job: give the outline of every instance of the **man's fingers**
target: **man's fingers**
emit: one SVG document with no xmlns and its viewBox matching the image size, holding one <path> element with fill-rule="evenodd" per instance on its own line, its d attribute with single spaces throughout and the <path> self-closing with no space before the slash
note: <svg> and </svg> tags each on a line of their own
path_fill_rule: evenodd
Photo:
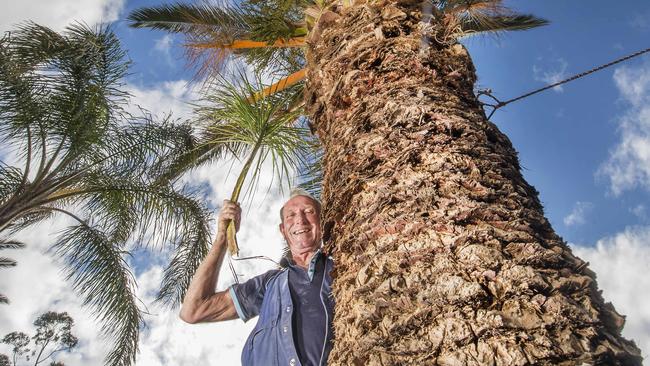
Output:
<svg viewBox="0 0 650 366">
<path fill-rule="evenodd" d="M 219 230 L 225 230 L 225 226 L 228 222 L 232 220 L 235 224 L 236 230 L 239 230 L 240 223 L 241 217 L 241 209 L 239 205 L 229 200 L 224 200 L 223 205 L 220 211 L 219 216 Z"/>
</svg>

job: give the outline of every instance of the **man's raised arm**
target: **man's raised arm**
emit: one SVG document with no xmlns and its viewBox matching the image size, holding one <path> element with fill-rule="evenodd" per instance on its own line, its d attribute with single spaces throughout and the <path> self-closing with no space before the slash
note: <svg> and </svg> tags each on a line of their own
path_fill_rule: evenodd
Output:
<svg viewBox="0 0 650 366">
<path fill-rule="evenodd" d="M 207 255 L 197 269 L 184 298 L 180 313 L 180 318 L 188 323 L 212 322 L 229 320 L 238 318 L 234 303 L 228 290 L 219 292 L 215 292 L 218 275 L 227 249 L 226 238 L 226 228 L 229 221 L 234 220 L 238 231 L 241 214 L 241 210 L 238 205 L 228 200 L 224 200 L 224 205 L 220 212 L 218 220 L 218 231 L 212 247 Z"/>
</svg>

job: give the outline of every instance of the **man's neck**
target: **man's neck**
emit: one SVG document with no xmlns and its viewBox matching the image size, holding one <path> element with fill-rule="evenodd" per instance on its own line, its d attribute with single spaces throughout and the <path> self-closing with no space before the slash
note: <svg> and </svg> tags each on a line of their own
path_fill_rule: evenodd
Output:
<svg viewBox="0 0 650 366">
<path fill-rule="evenodd" d="M 318 248 L 315 248 L 315 249 L 301 253 L 297 253 L 297 254 L 292 253 L 292 257 L 295 264 L 303 268 L 307 269 L 309 266 L 309 264 L 315 254 L 318 250 Z"/>
</svg>

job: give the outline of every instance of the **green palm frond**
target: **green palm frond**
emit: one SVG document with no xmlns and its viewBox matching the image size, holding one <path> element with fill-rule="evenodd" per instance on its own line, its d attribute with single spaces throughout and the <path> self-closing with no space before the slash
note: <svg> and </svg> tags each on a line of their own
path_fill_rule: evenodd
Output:
<svg viewBox="0 0 650 366">
<path fill-rule="evenodd" d="M 185 37 L 186 53 L 190 67 L 196 68 L 198 76 L 212 75 L 221 69 L 232 53 L 227 47 L 223 47 L 238 39 L 251 39 L 250 19 L 254 16 L 238 6 L 217 6 L 205 4 L 188 4 L 178 3 L 147 8 L 141 8 L 134 11 L 127 18 L 130 22 L 130 26 L 137 28 L 149 28 L 167 31 L 171 33 L 182 33 Z M 198 47 L 191 45 L 213 44 L 215 47 Z"/>
<path fill-rule="evenodd" d="M 234 41 L 243 40 L 265 41 L 271 44 L 277 40 L 288 39 L 306 35 L 306 30 L 300 22 L 300 7 L 294 5 L 289 9 L 285 4 L 281 9 L 262 4 L 245 3 L 241 6 L 205 4 L 188 4 L 178 3 L 137 9 L 128 16 L 131 26 L 137 28 L 149 28 L 184 34 L 186 53 L 189 65 L 197 70 L 197 77 L 210 77 L 217 76 L 231 55 L 242 56 L 258 70 L 262 70 L 272 67 L 294 69 L 304 62 L 302 52 L 294 50 L 289 51 L 275 47 L 261 49 L 255 48 L 243 48 L 233 49 L 229 47 Z"/>
<path fill-rule="evenodd" d="M 16 261 L 12 259 L 5 257 L 0 257 L 0 268 L 3 267 L 11 267 L 16 265 Z"/>
<path fill-rule="evenodd" d="M 21 185 L 23 178 L 23 171 L 15 167 L 10 166 L 6 165 L 2 162 L 0 162 L 0 204 L 6 201 L 17 191 L 21 189 Z"/>
<path fill-rule="evenodd" d="M 96 317 L 102 324 L 102 331 L 114 340 L 114 345 L 106 359 L 106 365 L 131 365 L 135 360 L 137 349 L 139 328 L 142 323 L 142 317 L 136 303 L 134 278 L 128 267 L 125 257 L 129 253 L 119 249 L 120 245 L 95 228 L 84 225 L 69 227 L 61 236 L 53 248 L 57 254 L 63 258 L 67 266 L 67 279 L 72 280 L 75 290 L 81 294 L 84 305 L 88 305 L 97 311 Z"/>
<path fill-rule="evenodd" d="M 130 26 L 136 28 L 149 28 L 167 31 L 172 33 L 191 34 L 197 36 L 211 36 L 214 41 L 226 44 L 236 39 L 247 39 L 250 35 L 251 28 L 248 23 L 250 15 L 244 9 L 234 6 L 217 6 L 206 4 L 191 4 L 177 3 L 137 9 L 130 13 L 127 18 L 130 22 Z"/>
<path fill-rule="evenodd" d="M 254 85 L 243 73 L 235 84 L 221 77 L 197 110 L 198 121 L 205 126 L 203 136 L 207 137 L 203 143 L 212 146 L 218 146 L 224 157 L 228 155 L 236 159 L 246 158 L 230 199 L 237 202 L 242 191 L 249 171 L 253 173 L 246 193 L 250 193 L 258 181 L 260 168 L 263 162 L 269 157 L 274 172 L 280 184 L 288 183 L 292 172 L 302 165 L 308 158 L 310 150 L 306 142 L 309 131 L 304 128 L 296 127 L 296 121 L 301 114 L 301 109 L 296 107 L 296 101 L 301 94 L 301 88 L 295 86 L 275 95 L 255 99 L 255 95 L 262 85 L 259 77 Z M 229 226 L 229 245 L 232 255 L 237 252 L 234 236 L 234 227 Z"/>
<path fill-rule="evenodd" d="M 525 30 L 549 24 L 547 20 L 536 17 L 532 15 L 518 14 L 503 5 L 501 0 L 450 0 L 446 1 L 440 1 L 433 3 L 442 14 L 448 34 L 453 38 L 471 36 L 484 33 L 498 33 L 508 31 Z"/>
<path fill-rule="evenodd" d="M 514 15 L 495 16 L 483 17 L 475 17 L 463 19 L 461 22 L 461 28 L 465 36 L 469 36 L 482 33 L 491 32 L 502 32 L 509 31 L 526 30 L 546 25 L 549 23 L 547 20 L 530 15 L 522 15 L 516 14 Z"/>
<path fill-rule="evenodd" d="M 194 211 L 194 217 L 207 217 L 204 220 L 195 222 L 192 226 L 201 227 L 202 230 L 184 231 L 185 235 L 179 238 L 173 258 L 165 270 L 160 290 L 157 296 L 156 300 L 165 304 L 171 307 L 175 307 L 181 303 L 192 278 L 202 260 L 204 259 L 208 252 L 208 241 L 207 212 L 201 207 L 191 200 L 184 200 L 185 209 Z"/>
<path fill-rule="evenodd" d="M 28 21 L 18 25 L 10 34 L 10 41 L 7 46 L 12 48 L 11 53 L 15 59 L 21 61 L 18 71 L 22 73 L 33 69 L 43 62 L 54 57 L 59 53 L 65 50 L 67 43 L 64 36 L 47 27 L 39 25 L 33 22 Z"/>
</svg>

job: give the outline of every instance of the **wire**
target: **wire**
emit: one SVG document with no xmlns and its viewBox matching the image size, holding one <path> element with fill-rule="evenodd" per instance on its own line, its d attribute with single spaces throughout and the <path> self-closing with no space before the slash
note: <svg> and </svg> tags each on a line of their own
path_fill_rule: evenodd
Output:
<svg viewBox="0 0 650 366">
<path fill-rule="evenodd" d="M 267 260 L 272 262 L 275 264 L 279 267 L 282 265 L 278 262 L 277 262 L 269 257 L 265 256 L 254 256 L 237 258 L 230 256 L 228 256 L 228 261 L 229 267 L 234 279 L 236 284 L 239 284 L 238 275 L 233 265 L 232 261 L 240 261 L 258 259 Z"/>
<path fill-rule="evenodd" d="M 488 96 L 496 102 L 496 104 L 482 103 L 484 105 L 493 108 L 491 112 L 487 118 L 490 119 L 497 109 L 501 108 L 509 104 L 531 96 L 538 93 L 575 80 L 596 72 L 622 62 L 641 55 L 650 51 L 650 47 L 646 49 L 642 50 L 626 56 L 578 74 L 563 80 L 529 92 L 518 97 L 504 101 L 501 101 L 492 95 L 490 89 L 480 90 L 477 93 L 478 98 L 482 95 Z"/>
</svg>

